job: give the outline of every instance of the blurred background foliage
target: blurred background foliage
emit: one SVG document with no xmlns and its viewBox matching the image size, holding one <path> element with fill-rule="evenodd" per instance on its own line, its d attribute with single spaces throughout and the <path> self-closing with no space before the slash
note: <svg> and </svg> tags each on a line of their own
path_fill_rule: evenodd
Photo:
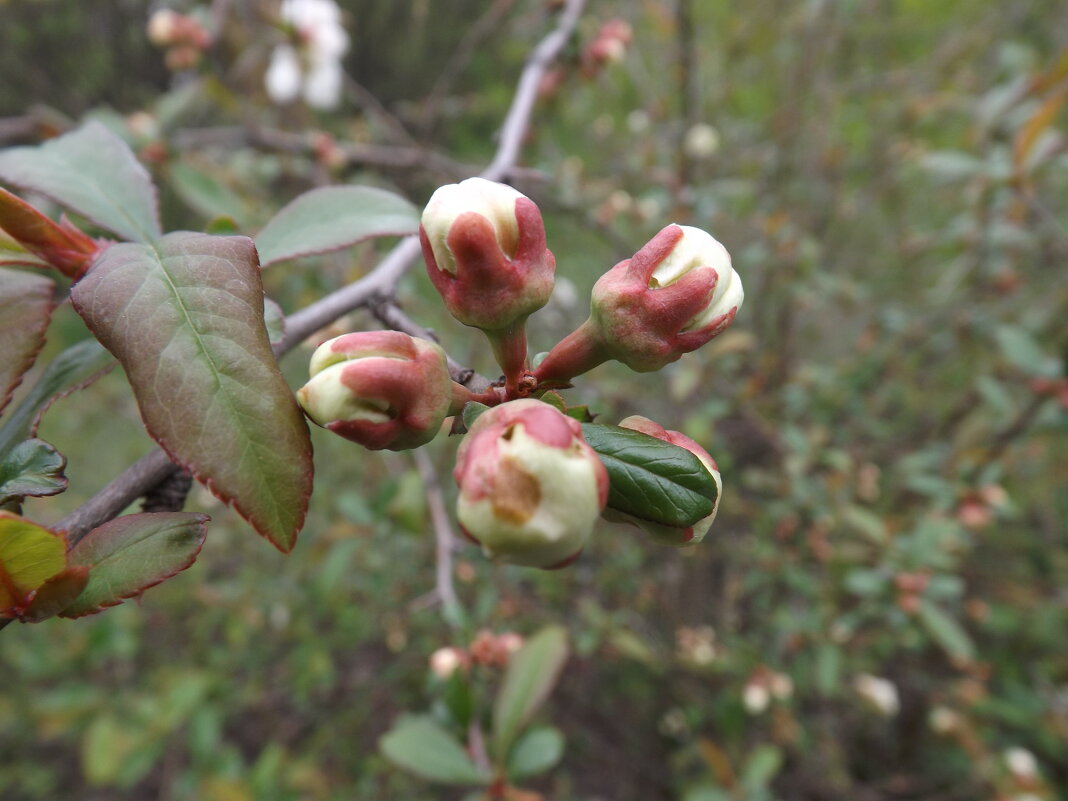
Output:
<svg viewBox="0 0 1068 801">
<path fill-rule="evenodd" d="M 11 799 L 325 800 L 465 797 L 396 771 L 378 752 L 377 740 L 403 711 L 441 711 L 446 686 L 428 671 L 429 654 L 444 646 L 468 647 L 481 630 L 528 635 L 550 621 L 567 626 L 574 651 L 544 715 L 567 737 L 562 762 L 529 786 L 551 800 L 1068 799 L 1068 415 L 1068 274 L 1067 5 L 1047 0 L 591 1 L 565 60 L 547 77 L 516 184 L 542 205 L 560 281 L 553 303 L 531 320 L 533 347 L 542 351 L 583 318 L 592 281 L 670 221 L 705 227 L 728 246 L 748 292 L 745 307 L 728 333 L 659 374 L 642 376 L 605 364 L 568 393 L 610 421 L 638 412 L 700 440 L 720 462 L 726 488 L 719 518 L 704 544 L 684 552 L 656 547 L 629 530 L 605 525 L 574 569 L 550 573 L 492 566 L 472 547 L 458 552 L 455 570 L 465 618 L 450 626 L 433 598 L 435 558 L 423 481 L 411 455 L 369 453 L 315 430 L 317 485 L 307 526 L 293 555 L 282 557 L 202 491 L 188 505 L 215 518 L 197 565 L 144 597 L 91 619 L 10 628 L 0 642 L 0 797 Z M 221 213 L 250 233 L 297 193 L 322 182 L 369 183 L 396 189 L 421 206 L 435 186 L 473 174 L 487 161 L 525 56 L 550 25 L 554 3 L 538 0 L 341 2 L 352 41 L 344 103 L 333 113 L 270 105 L 261 84 L 269 51 L 280 38 L 270 2 L 178 3 L 217 35 L 192 68 L 173 70 L 144 34 L 153 5 L 137 0 L 0 0 L 0 137 L 5 145 L 32 143 L 90 116 L 104 121 L 136 147 L 160 184 L 167 227 L 201 229 Z M 26 514 L 46 524 L 59 519 L 150 446 L 122 376 L 114 373 L 51 409 L 41 433 L 69 457 L 70 491 L 55 500 L 30 502 Z M 388 242 L 271 268 L 267 292 L 291 312 L 371 269 Z M 398 301 L 460 360 L 488 373 L 493 364 L 480 338 L 444 316 L 419 268 L 404 281 Z M 591 62 L 588 47 L 613 16 L 629 22 L 634 36 L 620 61 Z M 75 314 L 59 310 L 45 356 L 86 335 Z M 448 495 L 455 440 L 439 440 L 428 449 Z M 308 351 L 283 363 L 294 387 L 301 383 Z M 351 329 L 378 325 L 362 311 L 343 322 Z M 487 668 L 469 681 L 492 685 L 497 675 Z"/>
</svg>

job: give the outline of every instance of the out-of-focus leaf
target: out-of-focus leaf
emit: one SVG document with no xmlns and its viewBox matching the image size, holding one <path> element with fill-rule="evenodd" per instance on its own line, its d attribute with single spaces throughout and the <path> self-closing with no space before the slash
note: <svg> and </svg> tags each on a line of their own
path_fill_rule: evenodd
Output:
<svg viewBox="0 0 1068 801">
<path fill-rule="evenodd" d="M 554 767 L 563 756 L 565 741 L 561 731 L 549 725 L 530 729 L 517 740 L 508 757 L 507 772 L 511 779 L 521 779 L 538 775 Z"/>
<path fill-rule="evenodd" d="M 995 329 L 994 336 L 1003 356 L 1016 367 L 1030 374 L 1045 377 L 1058 377 L 1060 372 L 1060 367 L 1056 358 L 1044 350 L 1029 332 L 1018 326 L 1003 325 Z"/>
<path fill-rule="evenodd" d="M 741 773 L 741 783 L 752 795 L 767 787 L 781 769 L 783 762 L 783 755 L 781 749 L 773 745 L 763 745 L 757 747 L 748 758 Z"/>
<path fill-rule="evenodd" d="M 952 659 L 962 662 L 969 662 L 973 660 L 975 655 L 974 645 L 970 637 L 957 621 L 936 604 L 923 598 L 919 608 L 919 618 L 926 631 Z"/>
<path fill-rule="evenodd" d="M 397 766 L 427 780 L 448 784 L 488 784 L 489 778 L 476 767 L 458 740 L 432 720 L 424 717 L 407 717 L 400 720 L 378 743 L 384 756 Z"/>
<path fill-rule="evenodd" d="M 108 249 L 72 292 L 72 301 L 95 335 L 123 363 L 148 431 L 176 462 L 186 467 L 219 498 L 230 503 L 281 551 L 289 552 L 304 521 L 311 484 L 311 448 L 308 430 L 294 397 L 278 369 L 268 339 L 263 316 L 264 296 L 252 240 L 182 232 L 166 235 L 154 246 L 121 243 Z"/>
<path fill-rule="evenodd" d="M 67 566 L 65 540 L 59 535 L 22 517 L 0 510 L 0 617 L 13 617 L 17 611 L 25 608 L 31 599 L 31 594 Z"/>
<path fill-rule="evenodd" d="M 23 266 L 43 268 L 49 268 L 48 263 L 28 251 L 0 227 L 0 267 L 7 266 Z M 4 294 L 0 292 L 0 298 Z"/>
<path fill-rule="evenodd" d="M 0 456 L 9 452 L 20 442 L 27 438 L 35 417 L 56 397 L 90 380 L 114 364 L 112 356 L 95 340 L 87 339 L 64 350 L 50 363 L 33 387 L 0 426 Z"/>
<path fill-rule="evenodd" d="M 36 147 L 17 147 L 0 152 L 0 179 L 44 195 L 124 238 L 136 241 L 149 241 L 159 236 L 161 231 L 158 219 L 156 191 L 147 172 L 124 142 L 99 122 L 90 122 L 71 132 Z"/>
<path fill-rule="evenodd" d="M 69 560 L 72 566 L 85 566 L 91 570 L 88 584 L 75 601 L 61 612 L 66 617 L 78 617 L 94 613 L 134 596 L 187 568 L 193 563 L 203 544 L 209 519 L 206 515 L 187 513 L 146 513 L 120 517 L 91 531 L 70 551 Z"/>
<path fill-rule="evenodd" d="M 506 758 L 515 739 L 548 697 L 556 683 L 567 659 L 569 650 L 566 630 L 559 626 L 547 626 L 530 638 L 512 656 L 493 706 L 493 751 L 500 762 Z"/>
<path fill-rule="evenodd" d="M 489 407 L 480 403 L 472 401 L 465 404 L 462 411 L 462 418 L 465 426 L 470 429 L 476 421 Z"/>
<path fill-rule="evenodd" d="M 245 217 L 245 201 L 210 173 L 186 161 L 172 164 L 169 171 L 171 185 L 179 196 L 190 208 L 208 218 L 230 217 L 234 219 L 240 227 Z"/>
<path fill-rule="evenodd" d="M 144 777 L 152 768 L 162 752 L 163 743 L 142 725 L 134 727 L 129 720 L 119 720 L 109 714 L 94 719 L 83 735 L 81 746 L 82 771 L 90 784 L 99 786 L 110 785 L 129 787 Z"/>
<path fill-rule="evenodd" d="M 935 151 L 922 156 L 919 162 L 922 168 L 937 178 L 947 181 L 953 181 L 971 177 L 981 172 L 983 165 L 981 161 L 970 154 L 958 151 Z"/>
<path fill-rule="evenodd" d="M 63 473 L 66 463 L 65 457 L 49 444 L 39 439 L 30 439 L 22 442 L 0 459 L 0 505 L 14 498 L 51 496 L 61 493 L 66 489 L 68 482 Z"/>
<path fill-rule="evenodd" d="M 410 235 L 418 232 L 419 214 L 415 207 L 402 197 L 381 189 L 359 186 L 331 186 L 312 190 L 296 198 L 277 213 L 255 238 L 263 267 L 284 260 L 342 249 L 373 237 Z"/>
<path fill-rule="evenodd" d="M 45 332 L 49 323 L 53 306 L 53 282 L 49 279 L 38 275 L 0 268 L 0 412 L 9 404 L 14 389 L 20 384 L 23 375 L 32 365 L 45 340 Z"/>
<path fill-rule="evenodd" d="M 608 507 L 641 519 L 683 528 L 690 526 L 711 514 L 718 496 L 718 489 L 710 473 L 693 453 L 686 449 L 633 430 L 604 424 L 587 423 L 582 426 L 585 439 L 601 458 L 608 472 L 610 483 Z"/>
<path fill-rule="evenodd" d="M 280 306 L 274 301 L 266 297 L 264 299 L 264 321 L 270 343 L 274 345 L 281 342 L 284 338 L 285 332 L 285 315 Z"/>
</svg>

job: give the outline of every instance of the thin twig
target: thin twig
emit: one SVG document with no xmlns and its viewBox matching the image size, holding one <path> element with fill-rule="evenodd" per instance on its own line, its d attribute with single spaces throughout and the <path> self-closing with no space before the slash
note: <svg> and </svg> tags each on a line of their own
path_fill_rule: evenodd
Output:
<svg viewBox="0 0 1068 801">
<path fill-rule="evenodd" d="M 286 318 L 286 336 L 273 350 L 279 359 L 313 333 L 376 297 L 391 297 L 401 279 L 419 256 L 420 248 L 418 237 L 410 236 L 400 241 L 368 276 L 336 291 Z M 514 172 L 522 142 L 527 132 L 541 77 L 571 36 L 586 0 L 568 0 L 555 29 L 547 35 L 535 49 L 520 76 L 514 98 L 503 124 L 497 151 L 489 166 L 480 174 L 493 181 L 501 179 Z M 131 503 L 178 469 L 162 450 L 156 450 L 132 465 L 60 523 L 58 527 L 66 532 L 71 543 L 77 542 L 93 528 L 115 517 Z"/>
<path fill-rule="evenodd" d="M 422 480 L 435 537 L 436 547 L 435 592 L 442 605 L 446 621 L 456 626 L 462 618 L 462 605 L 456 592 L 453 577 L 453 552 L 458 548 L 458 542 L 451 525 L 449 514 L 446 508 L 442 488 L 438 479 L 437 472 L 427 453 L 421 449 L 414 451 L 414 458 Z"/>
</svg>

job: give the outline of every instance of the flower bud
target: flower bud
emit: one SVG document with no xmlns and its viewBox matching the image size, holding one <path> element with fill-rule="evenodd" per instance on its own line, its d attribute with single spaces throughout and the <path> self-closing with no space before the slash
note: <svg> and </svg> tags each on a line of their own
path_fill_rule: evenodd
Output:
<svg viewBox="0 0 1068 801">
<path fill-rule="evenodd" d="M 460 489 L 457 511 L 458 521 L 468 537 L 480 544 L 487 556 L 509 563 L 552 569 L 570 564 L 584 548 L 597 518 L 607 501 L 608 474 L 601 460 L 583 438 L 581 424 L 541 401 L 528 399 L 509 402 L 487 410 L 478 419 L 459 448 L 454 476 Z"/>
<path fill-rule="evenodd" d="M 500 331 L 525 318 L 546 304 L 553 289 L 555 259 L 546 246 L 545 230 L 540 211 L 532 201 L 511 187 L 479 178 L 470 178 L 460 183 L 444 186 L 435 191 L 423 213 L 420 236 L 429 277 L 452 315 L 462 323 L 488 331 Z"/>
<path fill-rule="evenodd" d="M 635 414 L 619 422 L 620 427 L 637 431 L 686 449 L 695 455 L 708 471 L 716 485 L 717 491 L 711 514 L 688 527 L 682 528 L 638 518 L 614 510 L 605 517 L 614 522 L 628 522 L 641 528 L 655 540 L 663 544 L 677 546 L 690 546 L 702 541 L 716 517 L 722 492 L 722 481 L 716 462 L 707 451 L 692 439 L 677 431 L 668 430 L 651 420 Z"/>
<path fill-rule="evenodd" d="M 731 324 L 744 297 L 743 288 L 725 248 L 709 234 L 697 228 L 672 224 L 663 229 L 630 259 L 622 261 L 598 279 L 593 289 L 590 318 L 556 346 L 534 372 L 541 381 L 567 380 L 613 358 L 642 373 L 658 370 L 711 340 Z"/>
<path fill-rule="evenodd" d="M 406 450 L 424 444 L 433 438 L 452 409 L 455 386 L 450 378 L 444 351 L 436 344 L 395 331 L 371 331 L 342 335 L 321 344 L 312 356 L 309 370 L 311 379 L 296 393 L 300 404 L 313 422 L 370 449 Z"/>
</svg>

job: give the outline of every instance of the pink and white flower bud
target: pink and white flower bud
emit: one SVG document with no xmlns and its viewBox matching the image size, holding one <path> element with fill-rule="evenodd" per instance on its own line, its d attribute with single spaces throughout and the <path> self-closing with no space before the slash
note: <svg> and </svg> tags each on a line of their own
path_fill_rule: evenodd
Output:
<svg viewBox="0 0 1068 801">
<path fill-rule="evenodd" d="M 641 528 L 655 540 L 661 543 L 678 547 L 694 545 L 703 540 L 716 517 L 722 492 L 722 479 L 716 463 L 710 454 L 694 440 L 678 431 L 668 430 L 654 421 L 639 415 L 634 415 L 626 418 L 618 423 L 622 427 L 637 431 L 686 449 L 695 455 L 708 471 L 716 485 L 717 493 L 711 514 L 690 526 L 683 528 L 641 519 L 615 511 L 606 517 L 614 522 L 628 522 Z"/>
<path fill-rule="evenodd" d="M 444 352 L 438 345 L 395 331 L 372 331 L 346 334 L 324 342 L 313 354 L 309 370 L 311 379 L 296 393 L 300 404 L 313 422 L 370 449 L 407 450 L 429 442 L 438 432 L 446 416 L 453 412 L 454 400 L 462 402 L 456 391 L 467 392 L 451 381 Z"/>
<path fill-rule="evenodd" d="M 607 500 L 609 478 L 601 459 L 584 440 L 580 423 L 539 400 L 523 399 L 493 407 L 479 417 L 459 448 L 454 476 L 460 489 L 457 510 L 458 520 L 465 534 L 480 545 L 487 556 L 508 563 L 551 569 L 568 565 L 580 555 Z"/>
<path fill-rule="evenodd" d="M 540 380 L 567 380 L 612 358 L 641 373 L 658 370 L 711 340 L 731 324 L 744 298 L 742 285 L 725 248 L 709 234 L 697 228 L 673 224 L 664 228 L 630 259 L 620 262 L 599 279 L 593 288 L 590 319 L 556 346 L 535 372 Z"/>
</svg>

